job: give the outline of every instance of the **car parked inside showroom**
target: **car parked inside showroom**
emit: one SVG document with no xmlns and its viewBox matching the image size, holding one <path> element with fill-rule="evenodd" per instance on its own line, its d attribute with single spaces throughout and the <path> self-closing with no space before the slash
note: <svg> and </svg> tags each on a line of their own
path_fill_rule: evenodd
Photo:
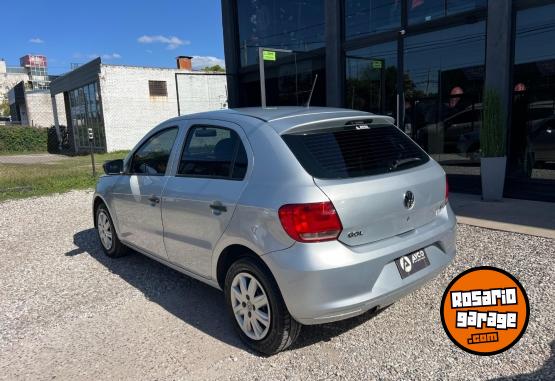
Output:
<svg viewBox="0 0 555 381">
<path fill-rule="evenodd" d="M 165 121 L 148 133 L 124 159 L 104 163 L 105 175 L 99 179 L 93 201 L 94 219 L 103 250 L 111 257 L 118 257 L 133 249 L 183 273 L 224 291 L 227 309 L 239 336 L 249 347 L 266 354 L 273 354 L 290 346 L 298 336 L 302 326 L 333 322 L 384 308 L 425 283 L 447 266 L 455 255 L 455 217 L 448 203 L 448 188 L 444 170 L 387 117 L 353 110 L 311 107 L 229 109 L 182 116 Z"/>
</svg>

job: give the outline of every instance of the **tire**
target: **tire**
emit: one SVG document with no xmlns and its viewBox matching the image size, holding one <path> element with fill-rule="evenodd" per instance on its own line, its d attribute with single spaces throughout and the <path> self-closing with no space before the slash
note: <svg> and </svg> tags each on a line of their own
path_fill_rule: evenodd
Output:
<svg viewBox="0 0 555 381">
<path fill-rule="evenodd" d="M 128 248 L 122 244 L 118 237 L 111 217 L 105 205 L 102 204 L 97 207 L 95 218 L 97 233 L 104 253 L 109 257 L 116 258 L 124 256 L 128 253 Z M 111 241 L 106 240 L 106 231 L 108 230 L 111 237 Z"/>
<path fill-rule="evenodd" d="M 255 260 L 247 257 L 238 260 L 231 265 L 226 275 L 224 287 L 227 308 L 234 327 L 243 342 L 249 347 L 256 351 L 266 355 L 273 355 L 288 348 L 298 338 L 301 328 L 301 324 L 294 320 L 287 309 L 275 280 L 268 270 L 257 264 Z M 245 331 L 239 322 L 249 316 L 253 323 L 246 324 L 253 332 Z M 240 279 L 251 279 L 244 284 L 248 292 L 240 293 Z M 262 322 L 266 319 L 259 320 L 264 314 L 269 315 L 267 320 L 270 324 L 266 327 Z M 267 299 L 267 309 L 262 301 L 260 306 L 256 304 L 257 300 L 263 300 L 263 296 Z M 249 286 L 254 284 L 255 290 L 249 300 Z M 234 311 L 234 307 L 238 309 L 238 317 Z M 255 302 L 245 306 L 251 299 Z M 252 283 L 253 278 L 257 283 Z M 249 315 L 244 314 L 247 310 Z M 259 329 L 257 333 L 256 325 Z M 263 332 L 259 331 L 261 327 Z"/>
</svg>

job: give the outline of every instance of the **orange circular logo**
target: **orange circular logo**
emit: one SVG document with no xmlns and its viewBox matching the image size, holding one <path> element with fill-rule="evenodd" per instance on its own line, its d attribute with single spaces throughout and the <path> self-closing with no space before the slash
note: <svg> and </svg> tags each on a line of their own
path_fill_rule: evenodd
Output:
<svg viewBox="0 0 555 381">
<path fill-rule="evenodd" d="M 528 298 L 524 289 L 518 280 L 506 271 L 492 267 L 476 267 L 459 274 L 449 285 L 444 292 L 441 305 L 441 317 L 443 326 L 450 339 L 459 347 L 467 352 L 479 355 L 495 355 L 508 349 L 518 342 L 524 333 L 528 324 L 530 310 Z"/>
</svg>

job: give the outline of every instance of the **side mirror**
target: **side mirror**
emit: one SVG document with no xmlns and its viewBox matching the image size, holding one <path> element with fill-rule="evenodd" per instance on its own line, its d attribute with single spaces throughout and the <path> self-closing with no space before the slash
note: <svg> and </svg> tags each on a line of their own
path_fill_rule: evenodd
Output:
<svg viewBox="0 0 555 381">
<path fill-rule="evenodd" d="M 116 160 L 106 161 L 103 165 L 104 172 L 108 175 L 118 175 L 122 173 L 123 171 L 124 163 L 122 159 L 118 159 Z"/>
</svg>

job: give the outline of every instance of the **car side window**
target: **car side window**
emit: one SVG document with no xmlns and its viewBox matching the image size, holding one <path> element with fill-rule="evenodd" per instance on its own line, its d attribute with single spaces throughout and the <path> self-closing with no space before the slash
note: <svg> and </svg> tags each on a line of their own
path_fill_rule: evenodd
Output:
<svg viewBox="0 0 555 381">
<path fill-rule="evenodd" d="M 160 176 L 165 174 L 172 149 L 178 133 L 178 127 L 173 127 L 160 131 L 151 137 L 137 149 L 133 155 L 129 172 L 131 174 L 136 174 Z"/>
<path fill-rule="evenodd" d="M 244 179 L 248 164 L 247 156 L 244 145 L 236 132 L 226 128 L 209 126 L 193 126 L 189 131 L 179 165 L 178 175 L 194 177 L 202 177 L 239 180 Z"/>
</svg>

